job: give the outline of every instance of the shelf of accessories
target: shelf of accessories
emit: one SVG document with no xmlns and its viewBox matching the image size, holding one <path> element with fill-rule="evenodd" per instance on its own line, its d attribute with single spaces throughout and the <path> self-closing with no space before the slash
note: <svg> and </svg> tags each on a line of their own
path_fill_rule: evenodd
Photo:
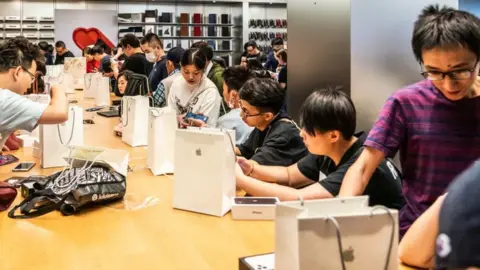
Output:
<svg viewBox="0 0 480 270">
<path fill-rule="evenodd" d="M 21 18 L 18 16 L 0 16 L 0 30 L 3 30 L 3 32 L 0 31 L 0 39 L 4 39 L 13 38 L 21 35 L 32 41 L 38 42 L 42 40 L 48 40 L 50 41 L 55 39 L 54 33 L 50 32 L 55 30 L 54 21 L 54 17 L 25 17 Z"/>
<path fill-rule="evenodd" d="M 229 27 L 236 26 L 233 24 L 214 24 L 194 23 L 175 23 L 155 22 L 119 22 L 118 25 L 121 26 L 144 26 L 148 25 L 163 26 L 208 26 L 225 27 Z"/>
</svg>

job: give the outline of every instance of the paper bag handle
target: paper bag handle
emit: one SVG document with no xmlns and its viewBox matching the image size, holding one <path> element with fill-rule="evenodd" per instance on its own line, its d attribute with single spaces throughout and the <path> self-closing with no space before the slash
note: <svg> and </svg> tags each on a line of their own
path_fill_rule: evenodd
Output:
<svg viewBox="0 0 480 270">
<path fill-rule="evenodd" d="M 392 223 L 392 228 L 390 238 L 390 243 L 388 249 L 386 261 L 384 269 L 387 270 L 389 265 L 391 252 L 392 250 L 394 238 L 395 230 L 396 232 L 395 225 L 395 220 L 391 212 L 387 207 L 380 205 L 373 207 L 373 209 L 371 211 L 371 217 L 373 216 L 373 212 L 378 209 L 381 209 L 386 211 L 390 218 Z"/>
<path fill-rule="evenodd" d="M 327 222 L 328 221 L 332 222 L 334 224 L 336 231 L 337 240 L 338 244 L 339 252 L 342 268 L 342 270 L 346 270 L 344 258 L 343 253 L 343 249 L 341 239 L 341 234 L 339 225 L 337 221 L 334 217 L 328 216 L 325 218 Z"/>
<path fill-rule="evenodd" d="M 128 106 L 129 102 L 129 98 L 127 96 L 126 101 L 126 107 L 124 107 L 123 100 L 123 97 L 121 100 L 121 107 L 123 112 L 123 108 L 127 109 L 126 110 L 126 114 L 125 118 L 126 118 L 125 124 L 124 125 L 123 118 L 123 113 L 122 111 L 121 113 L 122 117 L 120 117 L 121 123 L 123 127 L 127 127 L 128 125 L 128 111 L 129 107 Z"/>
<path fill-rule="evenodd" d="M 75 128 L 75 123 L 76 113 L 74 109 L 73 112 L 73 121 L 71 130 L 69 139 L 68 139 L 67 143 L 64 143 L 61 135 L 60 128 L 60 124 L 57 124 L 57 133 L 61 144 L 65 146 L 67 146 L 71 143 L 73 136 Z"/>
<path fill-rule="evenodd" d="M 387 256 L 384 268 L 384 270 L 388 270 L 389 263 L 390 261 L 390 257 L 393 245 L 395 231 L 395 220 L 391 212 L 388 208 L 384 206 L 379 205 L 374 207 L 373 207 L 372 211 L 371 209 L 370 217 L 373 217 L 373 212 L 378 209 L 381 209 L 386 211 L 390 218 L 392 222 L 392 228 L 390 238 L 390 242 L 388 248 Z M 345 264 L 344 262 L 343 249 L 341 240 L 341 236 L 340 227 L 337 221 L 334 217 L 328 216 L 324 219 L 333 223 L 335 227 L 340 257 L 341 260 L 342 270 L 346 270 Z M 303 200 L 300 196 L 299 198 L 300 200 L 303 207 Z"/>
</svg>

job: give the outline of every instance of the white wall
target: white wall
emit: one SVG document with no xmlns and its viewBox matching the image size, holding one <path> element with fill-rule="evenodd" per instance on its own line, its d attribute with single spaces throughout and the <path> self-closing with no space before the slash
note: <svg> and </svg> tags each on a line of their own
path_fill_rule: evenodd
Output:
<svg viewBox="0 0 480 270">
<path fill-rule="evenodd" d="M 424 7 L 430 4 L 443 4 L 458 8 L 458 0 L 381 0 L 363 0 L 361 1 L 351 1 L 351 96 L 357 108 L 358 130 L 370 130 L 386 100 L 393 92 L 404 86 L 415 82 L 421 79 L 419 64 L 414 59 L 410 43 L 414 22 Z"/>
</svg>

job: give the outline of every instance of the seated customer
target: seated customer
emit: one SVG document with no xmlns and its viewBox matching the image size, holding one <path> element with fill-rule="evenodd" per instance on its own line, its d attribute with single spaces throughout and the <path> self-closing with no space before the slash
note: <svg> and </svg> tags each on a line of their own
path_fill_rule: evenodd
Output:
<svg viewBox="0 0 480 270">
<path fill-rule="evenodd" d="M 324 89 L 312 93 L 303 104 L 300 117 L 303 128 L 301 133 L 310 154 L 292 166 L 287 167 L 261 166 L 242 159 L 238 160 L 237 173 L 237 186 L 253 196 L 278 197 L 281 201 L 296 200 L 300 197 L 306 200 L 330 198 L 337 196 L 339 192 L 343 178 L 349 167 L 358 157 L 363 149 L 363 143 L 366 136 L 358 138 L 354 136 L 356 125 L 356 112 L 353 103 L 345 93 L 332 89 Z M 404 203 L 401 191 L 401 182 L 400 177 L 393 165 L 388 161 L 383 161 L 372 176 L 370 183 L 364 193 L 370 196 L 370 205 L 383 205 L 390 208 L 400 209 Z"/>
<path fill-rule="evenodd" d="M 242 144 L 248 137 L 253 128 L 248 126 L 242 119 L 240 115 L 241 111 L 239 104 L 239 95 L 238 93 L 241 88 L 246 82 L 254 77 L 253 73 L 248 68 L 241 66 L 234 66 L 226 69 L 223 73 L 223 93 L 224 101 L 231 110 L 226 114 L 220 117 L 217 124 L 217 128 L 222 128 L 234 130 L 236 135 L 236 144 Z M 202 127 L 207 125 L 199 119 L 193 119 L 188 122 L 194 126 L 198 126 Z"/>
<path fill-rule="evenodd" d="M 167 98 L 170 92 L 170 89 L 173 82 L 178 76 L 181 76 L 180 71 L 180 65 L 181 59 L 185 51 L 182 47 L 174 47 L 167 52 L 166 59 L 166 70 L 168 74 L 168 77 L 164 79 L 159 83 L 157 88 L 151 90 L 154 90 L 153 95 L 154 107 L 163 107 L 167 106 Z"/>
<path fill-rule="evenodd" d="M 285 97 L 285 90 L 280 87 L 279 83 L 271 79 L 263 79 L 255 78 L 246 82 L 240 90 L 239 95 L 239 102 L 241 110 L 241 116 L 244 122 L 249 126 L 255 128 L 245 142 L 236 147 L 235 153 L 262 165 L 290 166 L 308 154 L 302 139 L 299 135 L 300 131 L 296 124 L 289 118 L 287 114 L 281 111 Z"/>
<path fill-rule="evenodd" d="M 181 61 L 181 75 L 173 81 L 169 95 L 168 105 L 177 111 L 178 118 L 180 127 L 184 127 L 188 125 L 184 120 L 186 113 L 190 112 L 196 114 L 202 114 L 208 117 L 207 124 L 214 126 L 217 122 L 219 115 L 221 102 L 221 98 L 216 87 L 204 74 L 207 60 L 205 55 L 197 49 L 187 49 L 183 55 Z"/>
</svg>

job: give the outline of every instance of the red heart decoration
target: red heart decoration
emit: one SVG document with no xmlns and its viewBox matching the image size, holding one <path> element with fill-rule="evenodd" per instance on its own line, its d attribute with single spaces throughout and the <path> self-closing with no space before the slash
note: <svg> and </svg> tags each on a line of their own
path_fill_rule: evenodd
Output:
<svg viewBox="0 0 480 270">
<path fill-rule="evenodd" d="M 82 50 L 83 50 L 87 47 L 96 43 L 98 39 L 100 39 L 105 42 L 105 43 L 108 47 L 113 48 L 114 46 L 113 44 L 99 29 L 95 28 L 88 28 L 88 29 L 81 27 L 77 28 L 73 31 L 73 33 L 72 38 L 75 44 Z"/>
</svg>

